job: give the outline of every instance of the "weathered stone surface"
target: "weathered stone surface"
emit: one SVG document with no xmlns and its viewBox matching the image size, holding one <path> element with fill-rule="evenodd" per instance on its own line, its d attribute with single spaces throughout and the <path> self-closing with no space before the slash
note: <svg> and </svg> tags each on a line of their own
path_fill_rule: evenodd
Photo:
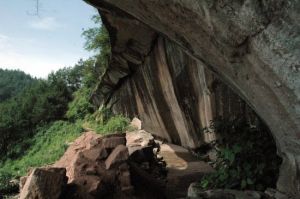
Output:
<svg viewBox="0 0 300 199">
<path fill-rule="evenodd" d="M 133 147 L 138 146 L 145 147 L 150 145 L 154 143 L 154 137 L 149 133 L 144 130 L 136 130 L 138 131 L 134 131 L 127 133 L 126 134 L 126 145 L 129 147 Z"/>
<path fill-rule="evenodd" d="M 128 159 L 129 155 L 127 147 L 123 145 L 120 145 L 116 147 L 105 161 L 106 169 L 110 169 L 118 165 Z"/>
<path fill-rule="evenodd" d="M 134 56 L 136 51 L 131 52 L 128 43 L 141 43 L 144 39 L 150 43 L 148 38 L 149 34 L 156 35 L 155 31 L 161 33 L 178 44 L 198 62 L 184 71 L 186 72 L 181 74 L 177 64 L 169 68 L 163 68 L 164 60 L 156 58 L 154 54 L 149 56 L 150 61 L 144 63 L 152 66 L 155 61 L 159 67 L 142 69 L 142 75 L 123 87 L 124 92 L 132 92 L 136 95 L 130 103 L 124 103 L 123 112 L 144 113 L 144 118 L 140 117 L 145 123 L 145 129 L 153 128 L 155 133 L 164 138 L 183 145 L 192 147 L 200 145 L 203 139 L 197 132 L 203 127 L 201 121 L 209 118 L 215 106 L 210 104 L 208 91 L 198 79 L 193 79 L 189 74 L 206 74 L 197 72 L 201 65 L 212 70 L 228 85 L 244 99 L 267 124 L 270 128 L 277 143 L 279 153 L 284 160 L 281 168 L 281 172 L 277 187 L 281 191 L 295 196 L 300 195 L 300 167 L 300 75 L 299 71 L 300 59 L 300 29 L 299 20 L 300 0 L 267 0 L 263 1 L 241 0 L 222 1 L 194 0 L 185 1 L 177 0 L 87 0 L 98 8 L 106 20 L 104 20 L 110 31 L 114 47 L 113 52 L 127 52 L 118 59 L 118 68 L 133 68 L 134 72 L 141 61 L 146 56 Z M 131 45 L 134 50 L 137 46 L 145 52 L 150 52 L 150 45 Z M 115 89 L 111 89 L 105 99 L 101 97 L 107 104 Z M 191 100 L 196 102 L 202 109 L 187 106 Z M 141 88 L 156 92 L 142 94 Z M 152 103 L 148 107 L 145 102 L 157 101 L 160 99 L 159 103 Z M 179 88 L 172 85 L 177 82 L 183 83 Z M 140 38 L 135 42 L 128 42 L 131 38 Z M 159 125 L 154 126 L 146 126 L 151 122 Z M 127 28 L 121 28 L 125 24 L 132 24 Z M 184 84 L 188 80 L 193 80 L 192 84 Z M 179 77 L 175 80 L 171 78 L 172 74 Z M 113 53 L 114 57 L 120 57 L 119 53 Z M 154 73 L 159 78 L 154 78 Z M 193 89 L 198 92 L 193 94 Z M 111 83 L 111 88 L 115 87 Z M 170 122 L 166 122 L 168 117 Z M 164 111 L 163 107 L 167 107 Z"/>
<path fill-rule="evenodd" d="M 89 159 L 95 161 L 105 159 L 107 158 L 108 154 L 106 149 L 102 147 L 97 147 L 99 148 L 96 148 L 89 150 L 83 152 L 83 156 L 84 156 Z"/>
<path fill-rule="evenodd" d="M 263 193 L 254 191 L 241 191 L 226 189 L 219 189 L 213 190 L 203 191 L 199 184 L 195 183 L 192 183 L 189 188 L 188 191 L 188 198 L 193 199 L 260 199 L 265 198 Z"/>
<path fill-rule="evenodd" d="M 64 155 L 58 162 L 53 165 L 58 166 L 62 166 L 67 168 L 67 175 L 69 178 L 67 190 L 64 193 L 63 198 L 89 199 L 102 198 L 112 198 L 116 195 L 123 197 L 123 188 L 126 193 L 131 189 L 129 168 L 125 160 L 128 160 L 128 151 L 126 145 L 125 147 L 126 141 L 125 134 L 113 134 L 101 137 L 95 133 L 87 132 L 75 140 L 70 146 Z M 106 164 L 110 165 L 106 169 Z"/>
<path fill-rule="evenodd" d="M 60 196 L 67 182 L 66 173 L 66 169 L 64 168 L 35 168 L 31 173 L 26 179 L 26 182 L 22 188 L 20 195 L 20 199 L 31 199 L 35 198 L 42 199 L 59 199 Z"/>
<path fill-rule="evenodd" d="M 122 187 L 129 187 L 131 186 L 130 173 L 129 171 L 124 171 L 126 172 L 121 172 L 121 174 L 119 176 L 119 180 Z"/>
<path fill-rule="evenodd" d="M 68 182 L 70 183 L 74 180 L 76 175 L 80 173 L 77 171 L 82 169 L 78 166 L 84 164 L 87 158 L 97 159 L 100 156 L 94 157 L 90 157 L 90 156 L 86 158 L 83 153 L 85 151 L 86 155 L 90 155 L 90 149 L 95 150 L 95 151 L 99 149 L 99 145 L 101 142 L 101 136 L 93 132 L 86 132 L 81 136 L 74 141 L 68 148 L 64 155 L 52 166 L 57 167 L 59 167 L 66 168 L 67 172 L 66 174 L 68 178 Z M 97 146 L 96 148 L 94 147 Z"/>
<path fill-rule="evenodd" d="M 265 191 L 265 195 L 270 198 L 273 199 L 291 199 L 294 197 L 289 197 L 286 195 L 282 193 L 277 190 L 272 189 L 268 189 Z"/>
<path fill-rule="evenodd" d="M 102 142 L 102 147 L 106 149 L 111 149 L 115 148 L 120 145 L 126 145 L 126 138 L 122 136 L 123 137 L 112 137 L 104 138 Z"/>
<path fill-rule="evenodd" d="M 21 178 L 20 176 L 20 181 L 19 185 L 20 193 L 23 188 L 25 184 L 28 177 L 29 176 L 22 176 Z"/>
<path fill-rule="evenodd" d="M 130 125 L 132 127 L 137 130 L 141 130 L 142 128 L 142 121 L 135 117 L 134 117 L 131 122 Z"/>
</svg>

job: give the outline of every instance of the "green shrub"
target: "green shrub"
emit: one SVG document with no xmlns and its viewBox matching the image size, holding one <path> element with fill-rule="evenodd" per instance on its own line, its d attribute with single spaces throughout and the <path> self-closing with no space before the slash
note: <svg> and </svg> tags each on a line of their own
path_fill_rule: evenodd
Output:
<svg viewBox="0 0 300 199">
<path fill-rule="evenodd" d="M 213 165 L 217 171 L 202 178 L 200 182 L 203 189 L 221 188 L 240 189 L 244 190 L 245 189 L 257 190 L 262 191 L 269 187 L 275 188 L 278 176 L 281 159 L 277 156 L 275 143 L 267 127 L 262 122 L 258 120 L 256 125 L 251 125 L 244 119 L 240 118 L 235 120 L 217 120 L 213 122 L 211 128 L 219 134 L 220 138 L 214 146 L 217 151 L 217 159 Z"/>
<path fill-rule="evenodd" d="M 0 164 L 0 192 L 8 192 L 11 188 L 7 182 L 13 178 L 17 178 L 26 174 L 27 170 L 31 167 L 37 167 L 53 163 L 61 157 L 65 151 L 67 147 L 67 145 L 80 135 L 82 131 L 82 122 L 71 123 L 62 121 L 58 121 L 49 125 L 39 128 L 37 134 L 31 139 L 32 146 L 26 151 L 25 155 L 16 160 L 12 160 L 8 159 L 4 163 Z"/>
<path fill-rule="evenodd" d="M 127 118 L 121 115 L 117 115 L 109 119 L 105 125 L 100 129 L 103 133 L 108 133 L 121 132 L 125 132 L 128 127 L 130 120 Z"/>
<path fill-rule="evenodd" d="M 77 91 L 73 94 L 74 98 L 72 102 L 70 102 L 68 106 L 68 110 L 66 114 L 67 118 L 73 121 L 75 121 L 79 119 L 84 119 L 86 115 L 87 115 L 93 112 L 94 107 L 92 105 L 89 101 L 90 90 L 88 88 L 84 87 L 83 87 Z"/>
<path fill-rule="evenodd" d="M 84 127 L 85 128 L 90 130 L 94 130 L 96 132 L 100 134 L 106 134 L 118 132 L 125 132 L 128 128 L 130 121 L 130 119 L 125 117 L 121 115 L 117 115 L 113 116 L 112 112 L 108 109 L 107 108 L 103 108 L 98 111 L 97 111 L 92 115 L 87 116 L 85 120 Z"/>
</svg>

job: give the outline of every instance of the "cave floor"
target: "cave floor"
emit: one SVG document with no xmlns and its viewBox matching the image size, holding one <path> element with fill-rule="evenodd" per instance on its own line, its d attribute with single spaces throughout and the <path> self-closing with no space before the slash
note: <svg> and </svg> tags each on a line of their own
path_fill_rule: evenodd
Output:
<svg viewBox="0 0 300 199">
<path fill-rule="evenodd" d="M 160 154 L 164 159 L 167 165 L 168 173 L 166 191 L 166 197 L 172 199 L 178 198 L 182 198 L 186 197 L 187 191 L 189 186 L 192 182 L 199 181 L 203 175 L 209 173 L 213 172 L 213 168 L 205 162 L 198 159 L 194 156 L 186 149 L 180 146 L 171 144 L 162 144 L 160 150 Z"/>
</svg>

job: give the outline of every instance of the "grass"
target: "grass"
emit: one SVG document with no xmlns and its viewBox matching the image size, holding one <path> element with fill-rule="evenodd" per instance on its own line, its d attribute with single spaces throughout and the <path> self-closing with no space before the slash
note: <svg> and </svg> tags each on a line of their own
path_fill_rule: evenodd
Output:
<svg viewBox="0 0 300 199">
<path fill-rule="evenodd" d="M 107 121 L 103 122 L 96 119 L 87 119 L 83 125 L 84 128 L 93 130 L 94 131 L 99 134 L 106 134 L 124 132 L 127 130 L 128 130 L 130 121 L 129 119 L 121 115 L 117 115 L 108 119 Z"/>
<path fill-rule="evenodd" d="M 16 184 L 12 184 L 9 182 L 13 179 L 17 179 L 22 176 L 26 175 L 29 168 L 43 166 L 52 164 L 58 160 L 64 153 L 67 148 L 69 143 L 76 139 L 85 129 L 90 129 L 100 134 L 106 134 L 118 132 L 125 132 L 128 128 L 130 120 L 127 118 L 119 115 L 110 118 L 104 122 L 98 122 L 92 117 L 83 121 L 84 120 L 78 120 L 73 123 L 65 121 L 57 121 L 49 125 L 44 126 L 38 129 L 36 134 L 31 140 L 25 140 L 23 141 L 30 144 L 29 149 L 18 159 L 13 160 L 7 159 L 4 163 L 0 163 L 0 193 L 9 194 L 18 191 L 18 188 Z M 15 148 L 20 148 L 21 144 Z"/>
<path fill-rule="evenodd" d="M 57 160 L 62 156 L 66 149 L 69 143 L 78 137 L 81 133 L 83 131 L 82 126 L 80 121 L 73 123 L 62 121 L 58 121 L 51 124 L 52 125 L 47 125 L 39 129 L 36 135 L 30 140 L 31 146 L 27 152 L 23 156 L 18 159 L 14 160 L 6 160 L 4 163 L 0 164 L 0 192 L 4 193 L 8 193 L 12 192 L 16 190 L 16 185 L 10 183 L 11 179 L 16 179 L 26 174 L 29 168 L 33 167 L 37 167 L 54 163 Z"/>
</svg>

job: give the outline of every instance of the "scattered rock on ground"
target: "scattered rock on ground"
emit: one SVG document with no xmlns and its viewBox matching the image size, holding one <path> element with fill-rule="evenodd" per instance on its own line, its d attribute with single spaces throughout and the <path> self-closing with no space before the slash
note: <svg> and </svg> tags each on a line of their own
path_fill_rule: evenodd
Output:
<svg viewBox="0 0 300 199">
<path fill-rule="evenodd" d="M 141 130 L 137 130 L 130 133 L 124 134 L 114 134 L 105 136 L 101 136 L 93 132 L 87 132 L 75 140 L 69 147 L 63 156 L 50 168 L 38 168 L 33 170 L 30 175 L 21 178 L 20 187 L 22 190 L 21 199 L 31 199 L 35 198 L 42 199 L 85 199 L 108 198 L 135 198 L 138 194 L 135 188 L 139 185 L 141 181 L 145 182 L 144 187 L 146 189 L 143 194 L 145 194 L 143 198 L 163 198 L 163 187 L 165 186 L 167 173 L 166 169 L 166 165 L 162 158 L 158 157 L 159 145 L 154 140 L 153 136 L 145 131 Z M 149 191 L 155 192 L 158 196 L 151 197 Z M 60 170 L 54 167 L 64 168 Z"/>
<path fill-rule="evenodd" d="M 26 181 L 23 187 L 22 188 L 20 195 L 20 199 L 59 199 L 60 196 L 67 183 L 66 170 L 65 168 L 37 168 L 33 170 L 32 171 L 26 179 Z M 23 180 L 25 179 L 24 177 Z"/>
<path fill-rule="evenodd" d="M 207 165 L 191 156 L 189 151 L 179 146 L 157 142 L 150 133 L 143 130 L 137 130 L 124 134 L 114 134 L 106 136 L 101 136 L 92 132 L 86 132 L 72 143 L 60 160 L 50 167 L 33 169 L 28 176 L 20 178 L 20 199 L 81 199 L 114 198 L 173 198 L 168 196 L 178 196 L 183 193 L 185 193 L 190 181 L 201 176 L 205 173 L 209 173 L 213 170 Z M 197 183 L 192 183 L 188 189 L 188 198 L 195 199 L 283 199 L 289 199 L 287 196 L 273 189 L 268 189 L 265 193 L 253 191 L 240 191 L 223 189 L 203 191 Z M 167 177 L 167 168 L 168 166 L 169 174 Z"/>
<path fill-rule="evenodd" d="M 139 173 L 139 177 L 158 180 L 163 186 L 165 183 L 166 170 L 162 158 L 157 158 L 157 154 L 159 150 L 159 145 L 155 143 L 152 135 L 142 130 L 136 130 L 125 134 L 113 134 L 102 137 L 92 132 L 86 133 L 77 139 L 69 148 L 64 155 L 55 165 L 67 168 L 67 175 L 69 178 L 67 190 L 64 195 L 64 198 L 73 198 L 92 199 L 101 197 L 104 198 L 125 198 L 123 197 L 133 198 L 135 194 L 134 183 L 132 181 L 132 175 L 136 176 Z M 131 166 L 133 162 L 142 172 L 136 172 Z M 148 189 L 151 184 L 147 184 L 146 186 Z M 160 178 L 163 172 L 164 177 Z"/>
</svg>

